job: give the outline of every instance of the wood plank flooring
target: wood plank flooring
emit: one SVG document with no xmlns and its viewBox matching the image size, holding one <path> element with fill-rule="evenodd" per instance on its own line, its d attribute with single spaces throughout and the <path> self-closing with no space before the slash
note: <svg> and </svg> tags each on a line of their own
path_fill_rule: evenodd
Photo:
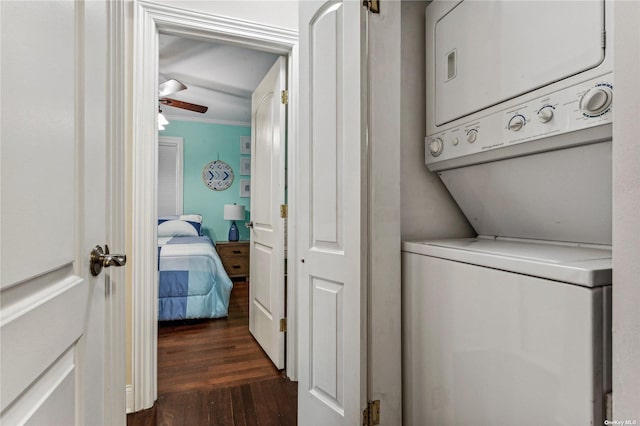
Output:
<svg viewBox="0 0 640 426">
<path fill-rule="evenodd" d="M 127 426 L 202 426 L 212 425 L 221 426 L 276 425 L 285 426 L 296 425 L 297 409 L 297 383 L 292 382 L 282 376 L 248 331 L 248 283 L 235 281 L 230 300 L 228 319 L 198 320 L 160 323 L 158 341 L 158 400 L 152 409 L 127 415 Z"/>
</svg>

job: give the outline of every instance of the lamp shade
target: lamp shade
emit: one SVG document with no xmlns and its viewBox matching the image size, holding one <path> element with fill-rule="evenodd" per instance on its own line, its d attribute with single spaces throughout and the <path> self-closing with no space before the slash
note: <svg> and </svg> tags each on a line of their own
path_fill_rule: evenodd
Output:
<svg viewBox="0 0 640 426">
<path fill-rule="evenodd" d="M 245 206 L 241 205 L 231 204 L 233 205 L 224 205 L 224 220 L 244 220 L 245 214 Z"/>
</svg>

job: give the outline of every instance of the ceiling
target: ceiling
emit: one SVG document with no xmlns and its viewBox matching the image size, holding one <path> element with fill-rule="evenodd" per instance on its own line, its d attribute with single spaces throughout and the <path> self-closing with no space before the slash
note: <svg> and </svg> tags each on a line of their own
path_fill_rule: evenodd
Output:
<svg viewBox="0 0 640 426">
<path fill-rule="evenodd" d="M 210 109 L 203 114 L 163 105 L 162 110 L 167 119 L 201 119 L 220 122 L 251 123 L 251 94 L 279 56 L 275 54 L 252 50 L 231 45 L 184 38 L 160 33 L 159 40 L 159 84 L 171 79 L 176 79 L 186 85 L 187 89 L 168 96 L 170 98 L 206 106 Z"/>
</svg>

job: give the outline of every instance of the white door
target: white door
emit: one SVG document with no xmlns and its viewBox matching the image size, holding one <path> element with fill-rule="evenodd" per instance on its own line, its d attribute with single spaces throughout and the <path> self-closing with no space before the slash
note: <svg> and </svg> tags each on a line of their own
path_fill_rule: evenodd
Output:
<svg viewBox="0 0 640 426">
<path fill-rule="evenodd" d="M 298 392 L 299 425 L 362 425 L 362 412 L 366 405 L 366 350 L 367 346 L 366 285 L 366 181 L 365 105 L 363 54 L 365 9 L 359 1 L 305 2 L 299 3 L 300 53 L 300 101 L 299 180 L 299 256 L 299 350 L 300 368 Z"/>
<path fill-rule="evenodd" d="M 105 413 L 105 402 L 114 396 L 106 391 L 105 360 L 105 307 L 114 290 L 106 286 L 105 273 L 95 278 L 89 272 L 89 253 L 93 246 L 106 243 L 107 133 L 107 29 L 108 3 L 63 1 L 15 2 L 1 1 L 0 5 L 2 68 L 1 166 L 0 353 L 1 400 L 0 423 L 4 425 L 95 425 L 124 423 L 125 413 Z M 113 390 L 124 395 L 124 388 Z"/>
<path fill-rule="evenodd" d="M 284 289 L 284 221 L 280 215 L 280 205 L 284 204 L 285 188 L 285 155 L 286 107 L 282 102 L 281 92 L 286 89 L 286 59 L 282 56 L 275 63 L 256 89 L 252 95 L 252 149 L 251 180 L 251 219 L 253 227 L 250 237 L 250 251 L 249 330 L 279 370 L 285 368 L 285 342 L 284 333 L 280 331 L 280 320 L 285 316 Z"/>
<path fill-rule="evenodd" d="M 158 181 L 157 186 L 158 190 L 157 201 L 158 208 L 157 213 L 159 217 L 170 215 L 182 215 L 183 211 L 183 138 L 179 137 L 158 136 Z"/>
</svg>

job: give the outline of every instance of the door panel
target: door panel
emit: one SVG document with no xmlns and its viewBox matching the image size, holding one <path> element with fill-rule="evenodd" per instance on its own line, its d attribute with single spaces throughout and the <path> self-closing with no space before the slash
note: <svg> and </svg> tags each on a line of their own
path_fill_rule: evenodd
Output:
<svg viewBox="0 0 640 426">
<path fill-rule="evenodd" d="M 254 224 L 251 234 L 250 249 L 250 288 L 249 327 L 250 331 L 279 370 L 284 368 L 285 344 L 284 333 L 280 331 L 280 319 L 285 317 L 284 264 L 284 222 L 279 213 L 280 205 L 284 204 L 285 182 L 285 106 L 281 102 L 281 92 L 286 86 L 286 58 L 279 58 L 252 94 L 252 136 L 251 217 Z"/>
<path fill-rule="evenodd" d="M 341 112 L 339 78 L 342 74 L 342 64 L 338 42 L 342 17 L 342 8 L 337 5 L 325 6 L 310 23 L 310 58 L 320 58 L 309 63 L 312 78 L 310 88 L 313 94 L 310 98 L 312 119 L 311 131 L 312 135 L 311 139 L 312 195 L 311 202 L 313 246 L 343 250 L 341 234 L 343 210 L 342 195 L 341 190 L 343 181 L 342 158 L 343 142 Z"/>
<path fill-rule="evenodd" d="M 1 394 L 0 423 L 5 424 L 104 424 L 105 332 L 105 302 L 113 292 L 105 287 L 105 273 L 98 277 L 90 277 L 88 259 L 91 248 L 106 241 L 106 167 L 108 76 L 107 42 L 108 2 L 31 1 L 27 2 L 0 2 L 2 57 L 1 191 L 0 330 L 0 390 Z"/>
<path fill-rule="evenodd" d="M 2 252 L 0 268 L 2 272 L 1 287 L 31 278 L 40 271 L 50 271 L 75 260 L 75 247 L 75 165 L 58 159 L 74 158 L 75 153 L 75 83 L 73 75 L 75 52 L 75 11 L 73 2 L 3 2 L 1 6 L 2 58 L 2 215 Z M 32 256 L 27 263 L 25 258 L 36 247 L 47 256 Z"/>
<path fill-rule="evenodd" d="M 343 335 L 342 331 L 344 327 L 343 318 L 344 284 L 313 277 L 312 282 L 312 321 L 313 325 L 312 334 L 312 355 L 314 359 L 312 375 L 311 392 L 314 396 L 340 413 L 344 414 L 344 382 L 340 380 L 343 376 Z"/>
<path fill-rule="evenodd" d="M 359 2 L 334 2 L 300 2 L 300 158 L 298 183 L 300 187 L 300 264 L 299 341 L 300 366 L 299 385 L 299 423 L 307 425 L 350 425 L 362 423 L 362 413 L 366 400 L 366 257 L 366 218 L 362 206 L 366 204 L 366 146 L 364 142 L 365 92 L 363 88 L 363 24 L 365 10 Z"/>
</svg>

